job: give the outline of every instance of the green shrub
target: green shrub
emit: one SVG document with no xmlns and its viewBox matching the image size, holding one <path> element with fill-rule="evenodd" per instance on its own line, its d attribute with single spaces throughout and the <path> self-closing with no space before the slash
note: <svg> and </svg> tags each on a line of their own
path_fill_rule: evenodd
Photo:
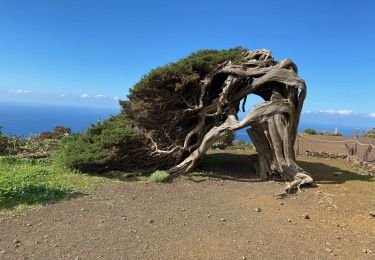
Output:
<svg viewBox="0 0 375 260">
<path fill-rule="evenodd" d="M 253 144 L 249 142 L 246 142 L 242 140 L 237 140 L 239 141 L 234 141 L 233 145 L 232 145 L 231 149 L 240 150 L 248 151 L 249 150 L 255 150 L 255 148 Z"/>
<path fill-rule="evenodd" d="M 307 128 L 305 129 L 304 129 L 303 133 L 309 134 L 312 135 L 317 135 L 317 131 L 315 129 L 311 128 Z"/>
<path fill-rule="evenodd" d="M 160 171 L 158 170 L 151 174 L 150 179 L 151 181 L 156 182 L 163 182 L 169 179 L 170 175 L 170 174 L 165 171 Z"/>
<path fill-rule="evenodd" d="M 107 120 L 100 124 L 93 125 L 84 133 L 63 138 L 60 143 L 60 152 L 58 156 L 61 161 L 67 166 L 85 172 L 100 172 L 112 170 L 131 170 L 139 166 L 136 160 L 141 159 L 136 156 L 137 149 L 144 146 L 141 139 L 134 130 L 129 127 L 121 114 Z"/>
<path fill-rule="evenodd" d="M 225 149 L 230 147 L 234 145 L 233 144 L 235 137 L 235 132 L 227 132 L 224 136 L 224 137 L 214 143 L 212 146 L 213 149 Z"/>
<path fill-rule="evenodd" d="M 21 148 L 21 144 L 23 143 L 19 137 L 10 137 L 6 135 L 1 133 L 1 130 L 0 132 L 0 155 L 13 155 L 19 153 Z"/>
<path fill-rule="evenodd" d="M 364 136 L 370 137 L 374 137 L 375 139 L 375 128 L 373 128 L 367 131 L 365 131 Z"/>
</svg>

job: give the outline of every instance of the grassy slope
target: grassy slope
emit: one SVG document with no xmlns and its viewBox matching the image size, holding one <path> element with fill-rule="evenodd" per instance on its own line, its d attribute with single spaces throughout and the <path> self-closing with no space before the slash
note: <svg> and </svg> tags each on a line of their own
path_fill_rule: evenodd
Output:
<svg viewBox="0 0 375 260">
<path fill-rule="evenodd" d="M 93 188 L 95 184 L 99 182 L 101 178 L 90 176 L 83 174 L 78 174 L 69 170 L 50 159 L 18 159 L 6 157 L 0 157 L 0 210 L 16 208 L 23 208 L 35 204 L 42 204 L 57 201 L 69 197 L 74 197 L 87 192 Z"/>
</svg>

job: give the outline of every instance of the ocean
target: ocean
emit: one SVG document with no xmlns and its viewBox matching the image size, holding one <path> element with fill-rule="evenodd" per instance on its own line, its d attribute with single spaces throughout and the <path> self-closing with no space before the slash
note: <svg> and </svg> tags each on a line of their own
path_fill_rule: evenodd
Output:
<svg viewBox="0 0 375 260">
<path fill-rule="evenodd" d="M 3 126 L 2 132 L 9 135 L 15 135 L 23 137 L 26 137 L 33 134 L 34 135 L 44 131 L 51 131 L 56 126 L 63 126 L 71 128 L 73 132 L 78 132 L 83 131 L 93 124 L 97 123 L 98 119 L 103 120 L 108 118 L 112 115 L 117 115 L 120 111 L 120 107 L 116 108 L 98 107 L 86 107 L 72 106 L 50 105 L 30 104 L 22 103 L 12 103 L 0 102 L 0 126 Z"/>
<path fill-rule="evenodd" d="M 2 132 L 11 135 L 26 137 L 32 134 L 37 134 L 44 131 L 51 131 L 56 126 L 60 125 L 71 128 L 75 132 L 83 131 L 97 122 L 99 117 L 102 120 L 109 118 L 112 115 L 117 115 L 120 111 L 120 107 L 86 107 L 72 106 L 50 105 L 0 102 L 0 126 L 3 126 Z M 306 128 L 313 128 L 319 131 L 334 131 L 337 127 L 342 135 L 352 136 L 354 132 L 355 128 L 359 128 L 359 133 L 362 135 L 363 131 L 375 127 L 375 120 L 364 116 L 337 116 L 315 113 L 311 114 L 302 114 L 300 122 L 299 132 Z M 236 137 L 237 140 L 251 141 L 244 129 L 237 132 Z"/>
</svg>

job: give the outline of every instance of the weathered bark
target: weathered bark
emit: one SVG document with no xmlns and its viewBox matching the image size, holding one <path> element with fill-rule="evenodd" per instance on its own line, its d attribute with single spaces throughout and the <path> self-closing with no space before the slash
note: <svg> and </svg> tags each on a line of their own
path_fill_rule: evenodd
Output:
<svg viewBox="0 0 375 260">
<path fill-rule="evenodd" d="M 199 100 L 195 106 L 191 105 L 185 100 L 189 106 L 183 113 L 196 114 L 198 124 L 186 135 L 183 145 L 177 146 L 164 150 L 159 149 L 154 141 L 155 154 L 174 153 L 179 153 L 178 158 L 185 158 L 168 171 L 173 174 L 190 172 L 215 141 L 223 137 L 226 133 L 236 131 L 240 129 L 250 127 L 247 131 L 255 146 L 259 156 L 259 160 L 256 166 L 260 178 L 266 179 L 275 174 L 279 174 L 286 180 L 291 182 L 284 188 L 288 191 L 303 184 L 311 183 L 313 179 L 295 162 L 294 144 L 296 137 L 299 120 L 306 93 L 305 81 L 297 76 L 297 67 L 289 58 L 278 62 L 274 60 L 270 51 L 264 50 L 246 53 L 247 62 L 235 64 L 229 61 L 222 64 L 203 77 L 201 81 Z M 239 121 L 237 115 L 241 100 L 245 101 L 248 94 L 255 94 L 261 96 L 265 101 L 253 109 L 243 120 Z M 212 98 L 213 90 L 220 93 Z M 182 156 L 189 152 L 188 156 Z"/>
</svg>

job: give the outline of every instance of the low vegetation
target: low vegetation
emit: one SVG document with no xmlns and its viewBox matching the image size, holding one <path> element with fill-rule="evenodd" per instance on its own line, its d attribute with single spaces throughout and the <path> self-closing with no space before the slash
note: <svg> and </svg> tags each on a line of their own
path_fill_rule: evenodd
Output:
<svg viewBox="0 0 375 260">
<path fill-rule="evenodd" d="M 371 128 L 373 129 L 370 129 L 366 131 L 365 130 L 364 136 L 369 137 L 375 138 L 375 128 Z"/>
<path fill-rule="evenodd" d="M 99 179 L 98 177 L 89 177 L 83 174 L 77 174 L 77 172 L 70 170 L 58 163 L 53 158 L 45 159 L 31 159 L 8 157 L 3 157 L 0 157 L 0 210 L 23 207 L 36 204 L 43 204 L 49 202 L 53 202 L 68 197 L 77 196 L 84 193 L 92 188 Z"/>
<path fill-rule="evenodd" d="M 147 140 L 141 133 L 136 131 L 129 127 L 126 121 L 121 114 L 101 123 L 93 125 L 82 134 L 64 139 L 60 149 L 60 155 L 61 159 L 69 168 L 76 169 L 85 172 L 106 172 L 115 170 L 130 171 L 136 171 L 148 164 L 147 160 L 142 160 L 147 154 Z M 145 162 L 140 165 L 140 161 Z"/>
<path fill-rule="evenodd" d="M 151 181 L 156 182 L 163 182 L 167 181 L 170 177 L 170 174 L 165 171 L 162 171 L 158 170 L 151 174 L 150 179 Z"/>
<path fill-rule="evenodd" d="M 340 132 L 336 131 L 332 132 L 326 131 L 318 131 L 312 128 L 307 128 L 303 130 L 303 133 L 313 135 L 317 135 L 334 136 L 342 136 L 342 134 Z"/>
<path fill-rule="evenodd" d="M 317 135 L 318 134 L 316 130 L 312 128 L 307 128 L 303 130 L 303 134 L 304 133 L 312 135 Z"/>
</svg>

